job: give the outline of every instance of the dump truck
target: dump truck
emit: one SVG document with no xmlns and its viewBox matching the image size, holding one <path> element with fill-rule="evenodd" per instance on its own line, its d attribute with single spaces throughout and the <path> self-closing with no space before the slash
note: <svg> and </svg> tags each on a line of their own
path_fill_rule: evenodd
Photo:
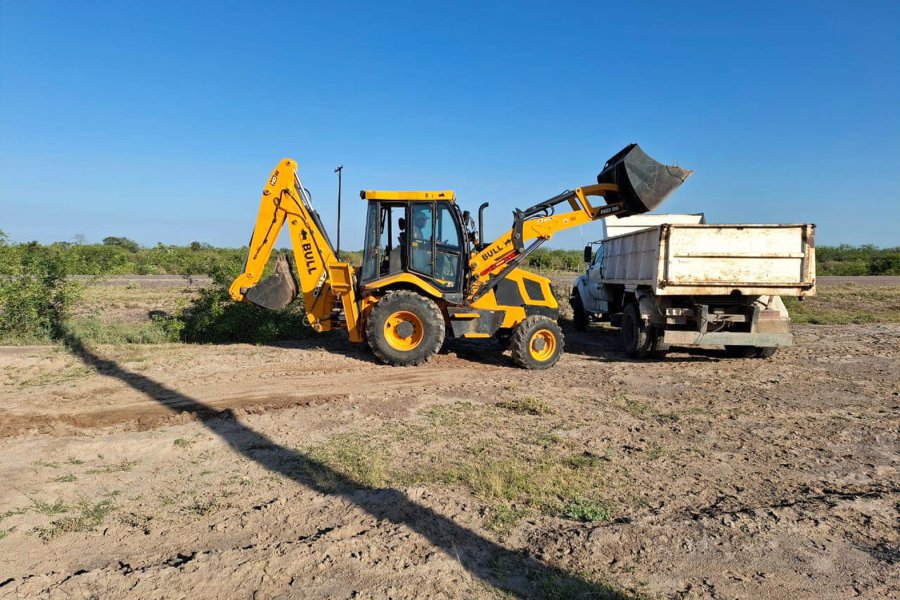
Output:
<svg viewBox="0 0 900 600">
<path fill-rule="evenodd" d="M 607 160 L 597 177 L 597 183 L 568 190 L 514 213 L 511 228 L 494 241 L 484 241 L 484 202 L 478 210 L 478 230 L 470 213 L 459 208 L 454 191 L 360 191 L 367 217 L 361 268 L 357 269 L 338 256 L 299 176 L 296 161 L 286 158 L 275 167 L 265 185 L 245 264 L 229 288 L 231 298 L 272 309 L 283 308 L 300 296 L 310 326 L 317 332 L 346 329 L 350 342 L 367 343 L 379 360 L 397 366 L 422 364 L 436 354 L 448 336 L 462 339 L 498 338 L 510 349 L 514 363 L 529 369 L 545 369 L 556 363 L 563 352 L 564 338 L 557 321 L 559 307 L 547 278 L 520 268 L 522 261 L 559 231 L 613 216 L 635 215 L 654 210 L 689 177 L 691 170 L 660 164 L 632 143 Z M 279 253 L 272 276 L 261 279 L 283 225 L 288 225 L 294 258 Z M 594 206 L 590 198 L 603 198 L 605 204 Z"/>
<path fill-rule="evenodd" d="M 621 219 L 615 235 L 584 247 L 586 272 L 575 280 L 570 297 L 576 329 L 585 330 L 591 321 L 607 320 L 620 328 L 625 353 L 632 358 L 663 357 L 671 346 L 724 346 L 728 356 L 770 358 L 779 347 L 792 345 L 790 318 L 781 296 L 807 297 L 815 295 L 814 224 L 771 225 L 761 224 L 705 224 L 703 215 L 660 216 L 643 215 L 635 220 L 646 225 L 627 232 L 628 218 Z M 661 220 L 658 224 L 647 227 L 654 217 Z"/>
</svg>

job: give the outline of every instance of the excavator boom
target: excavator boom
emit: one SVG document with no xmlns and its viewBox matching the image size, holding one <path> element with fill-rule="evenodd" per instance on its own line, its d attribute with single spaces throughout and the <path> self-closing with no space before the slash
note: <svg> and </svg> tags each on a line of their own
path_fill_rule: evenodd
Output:
<svg viewBox="0 0 900 600">
<path fill-rule="evenodd" d="M 353 267 L 338 260 L 318 213 L 313 209 L 309 196 L 298 177 L 296 161 L 284 158 L 272 172 L 263 191 L 257 219 L 250 241 L 248 256 L 242 272 L 230 286 L 229 293 L 235 301 L 247 300 L 269 309 L 277 309 L 286 306 L 298 296 L 302 295 L 308 321 L 316 331 L 327 331 L 345 320 L 352 341 L 362 341 L 358 320 L 359 310 L 353 284 Z M 259 282 L 279 234 L 286 222 L 289 228 L 298 282 L 287 258 L 282 254 L 277 258 L 274 274 L 262 282 Z"/>
</svg>

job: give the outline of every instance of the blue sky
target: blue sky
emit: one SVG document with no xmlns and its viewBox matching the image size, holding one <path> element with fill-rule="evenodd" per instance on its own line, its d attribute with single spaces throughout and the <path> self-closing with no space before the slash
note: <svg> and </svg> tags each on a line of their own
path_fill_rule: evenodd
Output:
<svg viewBox="0 0 900 600">
<path fill-rule="evenodd" d="M 696 173 L 663 207 L 666 212 L 705 212 L 711 222 L 816 222 L 819 244 L 864 243 L 900 245 L 900 2 L 589 2 L 585 3 L 421 2 L 64 2 L 0 0 L 0 227 L 15 241 L 129 236 L 145 245 L 201 241 L 237 247 L 246 244 L 265 178 L 281 157 L 297 158 L 302 177 L 334 237 L 337 164 L 344 164 L 344 248 L 361 247 L 364 212 L 358 189 L 454 189 L 464 209 L 490 200 L 488 234 L 497 235 L 510 226 L 512 212 L 572 187 L 591 183 L 605 160 L 627 143 L 637 142 L 655 158 L 694 169 Z M 601 234 L 599 224 L 555 236 L 550 245 L 575 248 Z"/>
</svg>

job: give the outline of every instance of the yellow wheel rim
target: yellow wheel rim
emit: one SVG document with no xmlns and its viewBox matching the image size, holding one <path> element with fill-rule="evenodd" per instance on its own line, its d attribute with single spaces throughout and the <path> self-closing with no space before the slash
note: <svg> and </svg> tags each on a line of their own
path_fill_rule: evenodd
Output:
<svg viewBox="0 0 900 600">
<path fill-rule="evenodd" d="M 535 360 L 543 362 L 551 358 L 555 353 L 557 345 L 557 341 L 555 336 L 550 330 L 542 329 L 533 334 L 529 343 L 529 350 L 530 354 Z"/>
<path fill-rule="evenodd" d="M 407 311 L 397 311 L 390 315 L 385 322 L 383 331 L 386 340 L 390 346 L 397 350 L 404 351 L 409 351 L 414 349 L 421 343 L 424 336 L 424 327 L 421 319 L 414 313 Z"/>
</svg>

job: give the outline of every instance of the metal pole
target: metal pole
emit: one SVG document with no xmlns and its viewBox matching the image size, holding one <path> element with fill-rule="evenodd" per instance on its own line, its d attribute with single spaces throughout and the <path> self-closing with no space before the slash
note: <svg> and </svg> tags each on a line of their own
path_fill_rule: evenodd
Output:
<svg viewBox="0 0 900 600">
<path fill-rule="evenodd" d="M 341 203 L 342 181 L 342 173 L 343 165 L 341 165 L 334 170 L 338 175 L 339 184 L 338 189 L 337 231 L 337 243 L 336 254 L 339 261 L 340 259 L 341 231 Z"/>
</svg>

